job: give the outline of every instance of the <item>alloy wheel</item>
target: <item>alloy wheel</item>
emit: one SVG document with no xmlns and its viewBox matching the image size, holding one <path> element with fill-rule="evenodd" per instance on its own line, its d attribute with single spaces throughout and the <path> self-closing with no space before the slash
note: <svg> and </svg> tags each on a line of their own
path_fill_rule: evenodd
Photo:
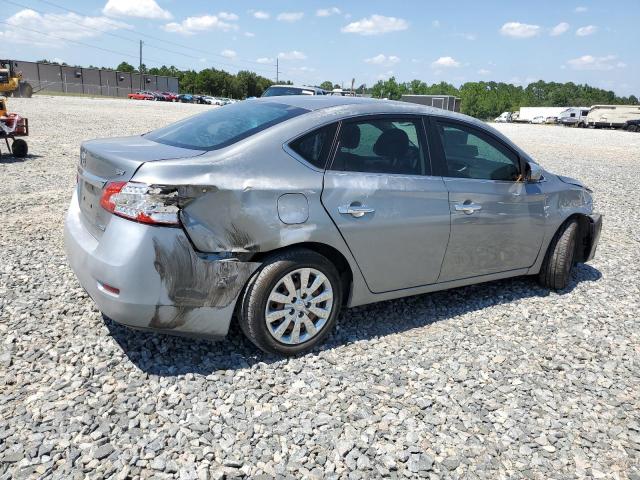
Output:
<svg viewBox="0 0 640 480">
<path fill-rule="evenodd" d="M 314 268 L 300 268 L 285 274 L 276 284 L 269 295 L 265 311 L 265 321 L 269 332 L 276 341 L 289 345 L 298 345 L 306 342 L 317 335 L 323 328 L 329 319 L 334 305 L 334 297 L 331 284 L 326 275 Z"/>
</svg>

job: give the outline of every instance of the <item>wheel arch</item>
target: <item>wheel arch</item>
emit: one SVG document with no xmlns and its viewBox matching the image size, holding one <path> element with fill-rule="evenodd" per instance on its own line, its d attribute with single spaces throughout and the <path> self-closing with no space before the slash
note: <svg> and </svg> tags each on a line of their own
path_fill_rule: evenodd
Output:
<svg viewBox="0 0 640 480">
<path fill-rule="evenodd" d="M 576 212 L 568 216 L 558 227 L 554 233 L 554 238 L 562 228 L 572 220 L 576 220 L 578 223 L 578 237 L 576 242 L 575 261 L 579 263 L 586 261 L 590 250 L 591 242 L 590 234 L 591 232 L 590 225 L 591 221 L 588 215 Z"/>
<path fill-rule="evenodd" d="M 337 248 L 329 245 L 317 242 L 301 242 L 292 244 L 272 250 L 257 252 L 251 257 L 251 261 L 262 262 L 275 253 L 296 249 L 307 249 L 315 252 L 327 258 L 336 268 L 340 275 L 341 286 L 343 291 L 343 305 L 348 305 L 353 287 L 353 272 L 348 260 Z"/>
</svg>

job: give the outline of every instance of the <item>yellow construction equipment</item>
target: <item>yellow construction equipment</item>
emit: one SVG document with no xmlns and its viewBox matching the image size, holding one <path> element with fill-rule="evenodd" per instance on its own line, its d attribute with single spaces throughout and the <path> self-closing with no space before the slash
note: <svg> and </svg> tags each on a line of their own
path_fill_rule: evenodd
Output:
<svg viewBox="0 0 640 480">
<path fill-rule="evenodd" d="M 18 71 L 11 60 L 6 60 L 0 59 L 0 95 L 23 97 L 30 98 L 33 93 L 33 89 L 31 85 L 22 79 L 22 72 Z"/>
</svg>

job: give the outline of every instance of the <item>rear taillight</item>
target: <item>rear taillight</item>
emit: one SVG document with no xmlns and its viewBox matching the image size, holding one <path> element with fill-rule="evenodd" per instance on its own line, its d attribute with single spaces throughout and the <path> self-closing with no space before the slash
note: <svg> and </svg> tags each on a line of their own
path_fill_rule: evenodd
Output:
<svg viewBox="0 0 640 480">
<path fill-rule="evenodd" d="M 178 195 L 177 188 L 152 186 L 137 182 L 109 182 L 104 188 L 99 204 L 106 210 L 121 217 L 148 224 L 179 225 L 179 208 L 177 204 Z"/>
</svg>

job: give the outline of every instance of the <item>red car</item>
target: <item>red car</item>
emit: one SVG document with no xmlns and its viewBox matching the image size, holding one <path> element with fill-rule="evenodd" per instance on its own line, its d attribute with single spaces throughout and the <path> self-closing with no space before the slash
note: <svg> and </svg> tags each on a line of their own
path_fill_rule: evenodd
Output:
<svg viewBox="0 0 640 480">
<path fill-rule="evenodd" d="M 175 102 L 178 101 L 178 97 L 177 94 L 170 92 L 161 92 L 165 97 L 167 101 Z"/>
<path fill-rule="evenodd" d="M 154 95 L 147 92 L 142 91 L 128 94 L 128 98 L 130 99 L 143 100 L 154 100 Z"/>
</svg>

